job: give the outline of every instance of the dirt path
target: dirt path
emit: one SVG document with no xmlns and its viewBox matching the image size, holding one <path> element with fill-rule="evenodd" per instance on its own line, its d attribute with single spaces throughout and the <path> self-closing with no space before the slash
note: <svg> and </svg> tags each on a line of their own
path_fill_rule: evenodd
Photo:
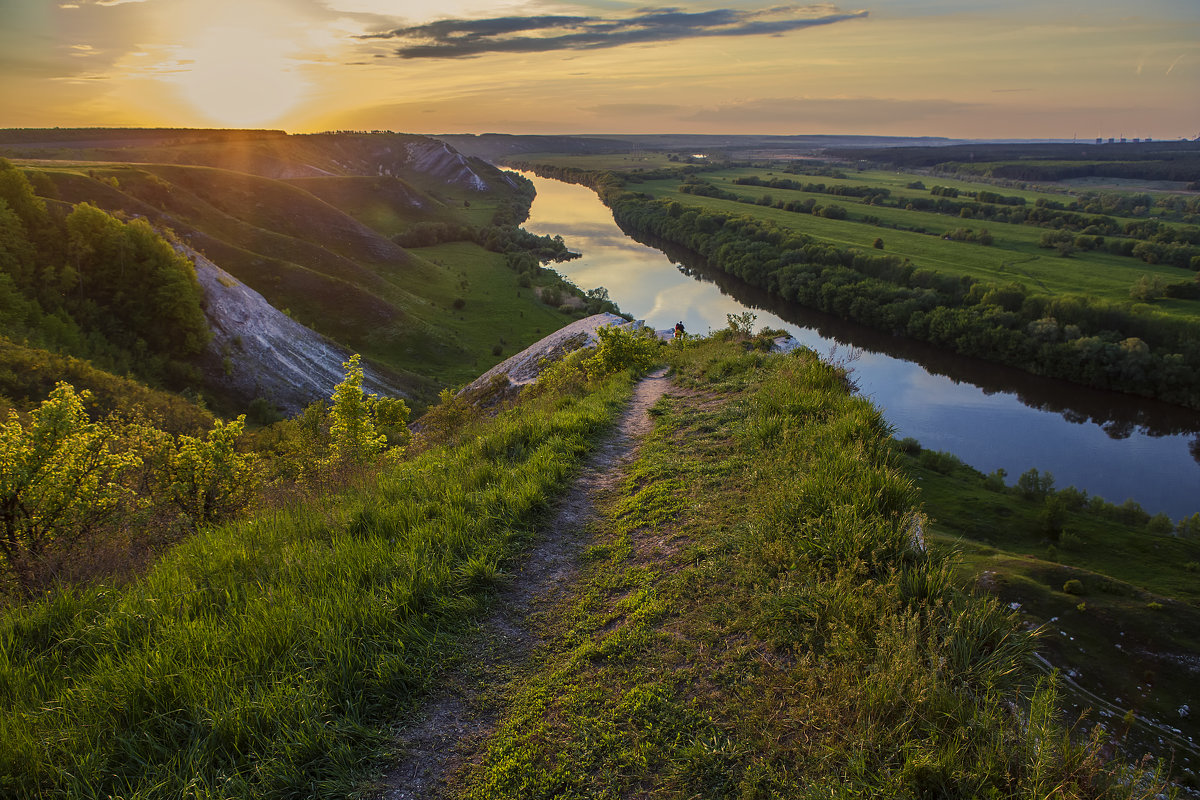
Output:
<svg viewBox="0 0 1200 800">
<path fill-rule="evenodd" d="M 577 556 L 591 539 L 590 524 L 595 518 L 595 498 L 616 486 L 625 466 L 635 457 L 639 441 L 653 426 L 649 411 L 670 385 L 665 369 L 647 376 L 638 385 L 615 430 L 597 447 L 550 521 L 499 598 L 494 613 L 482 622 L 461 668 L 444 677 L 445 691 L 425 704 L 418 716 L 402 721 L 397 742 L 405 756 L 387 774 L 376 796 L 385 800 L 420 800 L 443 797 L 446 777 L 482 744 L 500 712 L 497 691 L 527 660 L 540 639 L 529 620 L 570 590 L 577 567 Z"/>
</svg>

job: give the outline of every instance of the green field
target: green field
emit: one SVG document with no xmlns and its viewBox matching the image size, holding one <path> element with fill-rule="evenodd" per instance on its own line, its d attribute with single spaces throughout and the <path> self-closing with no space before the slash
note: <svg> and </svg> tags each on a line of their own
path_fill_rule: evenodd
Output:
<svg viewBox="0 0 1200 800">
<path fill-rule="evenodd" d="M 627 189 L 715 212 L 766 220 L 780 227 L 844 246 L 872 250 L 876 239 L 884 241 L 880 252 L 911 260 L 917 267 L 952 275 L 964 275 L 991 283 L 1021 282 L 1033 291 L 1049 295 L 1088 295 L 1119 302 L 1129 301 L 1131 288 L 1143 276 L 1159 277 L 1165 284 L 1191 280 L 1196 273 L 1162 264 L 1149 264 L 1134 258 L 1096 251 L 1076 252 L 1065 258 L 1037 245 L 1049 228 L 961 217 L 932 212 L 866 204 L 858 197 L 734 184 L 734 180 L 753 176 L 765 180 L 776 178 L 835 186 L 883 188 L 891 191 L 889 201 L 930 197 L 929 187 L 940 186 L 960 190 L 964 202 L 968 192 L 986 191 L 1024 198 L 1031 206 L 1039 200 L 1064 204 L 1072 199 L 1065 192 L 1039 191 L 916 173 L 881 170 L 843 170 L 844 177 L 785 173 L 781 167 L 743 166 L 695 171 L 694 177 L 743 198 L 741 202 L 679 192 L 686 168 L 665 160 L 665 155 L 649 155 L 635 166 L 628 156 L 522 156 L 523 160 L 592 171 L 609 170 L 632 177 Z M 756 204 L 765 194 L 775 203 L 810 199 L 820 206 L 840 206 L 848 212 L 843 221 Z M 1200 318 L 1200 300 L 1158 300 L 1154 308 L 1170 316 Z M 941 238 L 959 228 L 978 232 L 985 229 L 995 238 L 990 246 Z M 679 170 L 676 176 L 643 180 L 636 173 L 653 169 Z M 1139 218 L 1112 216 L 1122 226 Z M 915 180 L 926 184 L 926 189 L 907 188 Z"/>
<path fill-rule="evenodd" d="M 1143 275 L 1158 276 L 1167 283 L 1190 279 L 1193 273 L 1166 265 L 1151 265 L 1132 258 L 1097 252 L 1079 252 L 1066 259 L 1037 245 L 1046 228 L 956 217 L 938 213 L 865 205 L 858 198 L 733 184 L 735 178 L 755 175 L 762 178 L 787 177 L 806 183 L 889 188 L 893 197 L 929 197 L 929 191 L 905 189 L 906 184 L 921 177 L 929 185 L 951 186 L 962 191 L 997 190 L 992 185 L 879 171 L 855 173 L 844 179 L 784 175 L 769 170 L 743 168 L 700 173 L 701 178 L 752 203 L 767 194 L 775 201 L 814 199 L 819 206 L 841 205 L 849 214 L 843 221 L 769 207 L 680 193 L 678 180 L 655 180 L 631 186 L 652 196 L 730 214 L 745 215 L 769 221 L 784 228 L 842 245 L 870 249 L 877 238 L 884 240 L 882 252 L 910 259 L 915 265 L 947 274 L 966 275 L 992 283 L 1020 282 L 1047 295 L 1086 294 L 1117 301 L 1128 301 L 1130 289 Z M 991 246 L 946 240 L 941 237 L 959 228 L 989 231 L 995 239 Z M 1200 317 L 1200 300 L 1174 301 L 1159 308 L 1170 315 Z M 1001 194 L 1063 201 L 1062 195 L 1004 189 Z M 879 221 L 864 224 L 863 217 L 876 217 Z M 1124 223 L 1134 219 L 1115 218 Z"/>
</svg>

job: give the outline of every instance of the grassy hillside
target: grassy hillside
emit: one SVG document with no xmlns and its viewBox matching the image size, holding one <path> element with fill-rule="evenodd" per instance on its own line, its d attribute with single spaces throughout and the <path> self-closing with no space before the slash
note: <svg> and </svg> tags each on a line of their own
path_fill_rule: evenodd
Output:
<svg viewBox="0 0 1200 800">
<path fill-rule="evenodd" d="M 441 386 L 466 382 L 508 354 L 578 316 L 540 302 L 531 286 L 560 284 L 556 275 L 538 270 L 520 277 L 500 247 L 494 253 L 475 243 L 494 241 L 474 232 L 517 223 L 529 201 L 528 187 L 477 160 L 467 159 L 426 137 L 397 135 L 328 135 L 297 137 L 271 132 L 134 131 L 40 132 L 8 132 L 6 152 L 38 158 L 19 164 L 39 195 L 62 213 L 84 201 L 169 229 L 290 316 L 388 370 L 392 384 L 406 387 L 419 406 L 432 400 Z M 425 254 L 410 253 L 391 239 L 431 224 L 439 229 L 441 245 Z"/>
<path fill-rule="evenodd" d="M 1053 719 L 1053 690 L 1038 681 L 1025 658 L 1035 643 L 1010 611 L 985 596 L 966 596 L 953 588 L 948 561 L 913 544 L 920 517 L 917 487 L 892 449 L 877 411 L 848 393 L 840 372 L 807 354 L 770 358 L 737 339 L 693 345 L 670 355 L 680 386 L 655 408 L 657 430 L 616 494 L 607 498 L 581 584 L 573 596 L 545 614 L 551 637 L 531 672 L 514 675 L 503 693 L 501 720 L 480 754 L 469 752 L 447 795 L 457 797 L 902 797 L 1094 797 L 1139 795 L 1091 749 L 1072 745 Z"/>
<path fill-rule="evenodd" d="M 278 509 L 244 522 L 201 532 L 183 543 L 144 578 L 131 585 L 62 592 L 0 616 L 0 786 L 20 797 L 91 797 L 102 795 L 174 798 L 193 793 L 226 797 L 341 796 L 383 741 L 387 722 L 426 694 L 455 652 L 456 643 L 556 492 L 560 490 L 628 390 L 628 379 L 616 378 L 580 398 L 548 398 L 467 434 L 462 445 L 437 447 L 353 487 L 312 497 L 307 505 Z"/>
<path fill-rule="evenodd" d="M 605 505 L 579 580 L 546 619 L 550 643 L 535 662 L 493 689 L 506 707 L 483 751 L 449 785 L 464 797 L 702 796 L 711 797 L 884 796 L 1131 797 L 1155 792 L 1091 746 L 1072 744 L 1053 716 L 1053 692 L 1028 666 L 1035 641 L 998 602 L 956 590 L 945 557 L 921 548 L 918 490 L 876 409 L 850 393 L 843 373 L 806 352 L 767 357 L 763 343 L 724 335 L 655 352 L 673 363 L 678 387 L 654 409 L 656 432 Z M 507 571 L 629 392 L 628 373 L 603 374 L 631 356 L 616 339 L 604 359 L 568 359 L 515 407 L 490 420 L 442 409 L 430 423 L 446 437 L 332 492 L 196 534 L 135 583 L 55 593 L 0 614 L 0 785 L 20 797 L 343 797 L 383 766 L 396 719 L 411 718 L 446 679 Z"/>
<path fill-rule="evenodd" d="M 1065 701 L 1077 714 L 1091 708 L 1090 723 L 1105 724 L 1124 753 L 1135 758 L 1148 751 L 1172 763 L 1175 775 L 1194 789 L 1200 789 L 1200 729 L 1194 715 L 1179 710 L 1195 703 L 1195 656 L 1200 650 L 1200 516 L 1187 521 L 1179 530 L 1130 506 L 1115 506 L 1072 489 L 1044 489 L 1044 481 L 1022 480 L 1023 488 L 1005 488 L 995 475 L 990 479 L 946 454 L 920 451 L 909 443 L 910 465 L 921 489 L 935 546 L 960 554 L 958 572 L 962 580 L 1019 607 L 1027 621 L 1044 629 L 1042 654 L 1073 681 L 1064 691 Z"/>
</svg>

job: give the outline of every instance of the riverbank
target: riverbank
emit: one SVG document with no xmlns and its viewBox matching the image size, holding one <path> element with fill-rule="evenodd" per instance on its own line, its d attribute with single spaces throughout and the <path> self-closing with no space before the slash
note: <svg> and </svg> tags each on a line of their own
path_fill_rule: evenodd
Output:
<svg viewBox="0 0 1200 800">
<path fill-rule="evenodd" d="M 792 305 L 690 262 L 677 250 L 667 252 L 635 242 L 615 225 L 611 213 L 589 188 L 530 175 L 538 190 L 526 228 L 539 234 L 562 236 L 584 256 L 556 268 L 579 285 L 604 286 L 624 310 L 660 329 L 683 319 L 689 332 L 724 329 L 728 314 L 756 313 L 758 325 L 785 330 L 803 344 L 846 364 L 860 392 L 879 406 L 899 437 L 914 437 L 930 449 L 948 451 L 984 473 L 1004 469 L 1012 479 L 1031 468 L 1053 472 L 1059 487 L 1074 486 L 1119 504 L 1131 498 L 1153 514 L 1163 512 L 1178 520 L 1197 512 L 1200 493 L 1200 413 L 1119 393 L 1090 389 L 957 355 Z"/>
</svg>

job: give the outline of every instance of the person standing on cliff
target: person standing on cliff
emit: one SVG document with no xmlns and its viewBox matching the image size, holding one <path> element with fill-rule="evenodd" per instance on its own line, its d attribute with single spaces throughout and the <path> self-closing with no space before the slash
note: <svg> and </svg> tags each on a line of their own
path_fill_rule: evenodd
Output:
<svg viewBox="0 0 1200 800">
<path fill-rule="evenodd" d="M 685 331 L 684 330 L 684 324 L 679 320 L 674 327 L 674 339 L 678 341 L 683 339 Z"/>
</svg>

